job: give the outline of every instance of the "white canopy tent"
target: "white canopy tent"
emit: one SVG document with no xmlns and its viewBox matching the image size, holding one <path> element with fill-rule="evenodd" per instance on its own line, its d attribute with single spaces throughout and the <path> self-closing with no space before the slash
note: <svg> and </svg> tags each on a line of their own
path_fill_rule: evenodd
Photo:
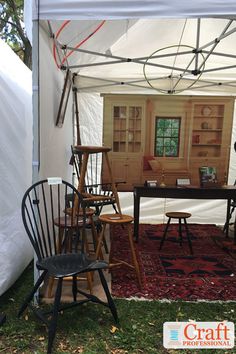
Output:
<svg viewBox="0 0 236 354">
<path fill-rule="evenodd" d="M 72 172 L 68 164 L 70 156 L 70 146 L 73 142 L 73 105 L 71 95 L 63 128 L 56 127 L 55 122 L 65 73 L 57 67 L 57 63 L 62 63 L 78 74 L 76 80 L 78 94 L 82 144 L 87 145 L 102 145 L 102 127 L 103 101 L 99 93 L 139 93 L 162 94 L 158 91 L 151 89 L 143 75 L 143 64 L 152 53 L 165 47 L 176 47 L 180 44 L 192 48 L 201 47 L 212 42 L 203 58 L 199 55 L 199 60 L 207 59 L 206 65 L 208 69 L 204 78 L 200 77 L 195 88 L 184 89 L 183 93 L 190 95 L 236 95 L 235 55 L 235 23 L 236 5 L 234 1 L 180 1 L 123 1 L 51 1 L 41 0 L 33 9 L 33 28 L 35 88 L 38 88 L 37 71 L 39 69 L 39 96 L 35 90 L 34 103 L 35 110 L 34 115 L 36 129 L 40 120 L 40 131 L 35 130 L 34 161 L 40 161 L 39 177 L 59 175 L 71 181 Z M 224 224 L 225 212 L 225 203 L 221 201 L 171 201 L 143 200 L 141 207 L 141 221 L 150 222 L 162 222 L 164 209 L 186 209 L 193 214 L 192 222 L 213 223 Z M 132 214 L 133 209 L 132 193 L 122 193 L 120 197 L 123 212 Z M 231 148 L 230 174 L 229 183 L 233 182 L 236 177 L 234 152 Z M 222 39 L 217 45 L 217 55 L 207 58 L 214 45 L 214 39 Z M 160 64 L 157 69 L 158 77 L 167 76 Z M 70 55 L 70 47 L 78 46 L 79 51 Z M 26 16 L 28 32 L 31 26 L 30 16 Z M 201 16 L 201 32 L 198 31 L 198 20 Z M 106 63 L 115 60 L 119 62 L 115 65 Z M 61 50 L 60 44 L 68 46 Z M 107 64 L 96 65 L 102 61 Z M 236 135 L 234 130 L 232 144 Z M 72 20 L 65 24 L 64 20 Z M 151 70 L 150 77 L 154 75 Z M 37 59 L 39 55 L 39 67 Z"/>
<path fill-rule="evenodd" d="M 183 0 L 180 2 L 176 0 L 167 1 L 163 0 L 134 0 L 130 1 L 122 0 L 108 0 L 104 1 L 98 0 L 73 0 L 69 1 L 61 0 L 41 0 L 37 1 L 27 2 L 26 7 L 27 6 L 29 10 L 27 14 L 33 16 L 33 19 L 47 19 L 63 20 L 67 19 L 80 20 L 114 19 L 161 18 L 174 18 L 221 17 L 235 17 L 236 9 L 236 3 L 232 0 L 218 1 L 212 0 L 193 0 L 191 3 L 187 0 Z"/>
<path fill-rule="evenodd" d="M 1 246 L 0 251 L 0 295 L 6 291 L 16 280 L 32 258 L 33 254 L 28 238 L 25 232 L 21 218 L 21 200 L 26 189 L 30 186 L 32 178 L 32 83 L 31 72 L 23 63 L 7 44 L 0 40 L 0 119 L 1 123 L 0 136 L 0 151 L 1 155 L 0 164 L 0 177 L 1 181 L 0 190 L 0 242 Z"/>
</svg>

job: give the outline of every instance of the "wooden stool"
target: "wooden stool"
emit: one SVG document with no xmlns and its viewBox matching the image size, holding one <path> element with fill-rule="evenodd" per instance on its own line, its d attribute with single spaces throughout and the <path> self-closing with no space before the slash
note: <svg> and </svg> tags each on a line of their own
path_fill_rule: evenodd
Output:
<svg viewBox="0 0 236 354">
<path fill-rule="evenodd" d="M 96 252 L 96 256 L 98 259 L 101 252 L 101 249 L 105 235 L 106 226 L 107 224 L 114 225 L 122 225 L 122 226 L 126 225 L 127 227 L 128 233 L 128 237 L 131 251 L 133 264 L 132 265 L 122 260 L 115 260 L 118 262 L 113 264 L 111 263 L 110 262 L 109 267 L 116 266 L 121 264 L 125 264 L 125 265 L 135 269 L 138 280 L 139 285 L 141 288 L 141 277 L 139 267 L 136 256 L 133 240 L 131 228 L 131 224 L 133 221 L 133 217 L 129 216 L 130 215 L 118 214 L 103 214 L 99 216 L 99 219 L 103 225 L 102 231 L 101 233 L 98 237 L 98 246 Z"/>
<path fill-rule="evenodd" d="M 86 222 L 86 228 L 90 228 L 92 236 L 93 252 L 94 253 L 96 252 L 97 244 L 97 232 L 95 226 L 93 217 L 95 212 L 94 209 L 90 208 L 85 208 Z M 66 220 L 65 216 L 61 216 L 63 217 L 57 218 L 54 221 L 55 225 L 59 227 L 59 231 L 58 249 L 58 253 L 61 253 L 61 249 L 63 241 L 62 238 L 63 238 L 64 230 L 67 229 L 73 229 L 73 225 L 69 224 L 71 223 L 71 219 L 69 216 Z M 84 241 L 87 254 L 91 254 L 91 251 L 89 247 L 89 243 L 86 236 L 86 238 Z M 67 241 L 67 250 L 73 251 L 72 250 L 72 239 L 70 236 Z M 77 213 L 77 214 L 81 220 L 78 221 L 82 223 L 83 211 L 81 208 Z M 67 207 L 66 212 L 69 215 L 71 215 L 71 209 Z"/>
<path fill-rule="evenodd" d="M 165 214 L 168 218 L 168 220 L 165 228 L 164 233 L 162 237 L 160 245 L 159 250 L 161 250 L 165 240 L 170 223 L 172 218 L 174 219 L 178 219 L 179 227 L 178 229 L 179 233 L 179 239 L 181 247 L 182 245 L 182 219 L 184 222 L 185 228 L 189 246 L 191 254 L 193 254 L 191 239 L 187 224 L 186 219 L 192 216 L 190 215 L 192 214 L 185 212 L 168 212 Z"/>
<path fill-rule="evenodd" d="M 77 253 L 78 249 L 78 240 L 76 240 L 75 245 L 72 244 L 73 235 L 73 231 L 76 227 L 72 222 L 70 215 L 71 215 L 71 209 L 67 207 L 66 211 L 67 215 L 65 215 L 59 218 L 54 218 L 54 224 L 59 227 L 59 231 L 57 243 L 57 254 L 63 253 L 63 246 L 67 251 L 72 252 L 73 245 Z M 93 247 L 97 249 L 97 234 L 93 220 L 94 210 L 90 208 L 85 208 L 85 214 L 87 219 L 86 226 L 91 228 L 91 230 L 93 241 Z M 92 285 L 93 279 L 92 273 L 87 272 L 85 278 L 79 277 L 78 280 L 87 280 L 88 288 L 91 295 L 93 291 Z M 54 278 L 50 278 L 48 282 L 48 297 L 51 298 L 52 296 L 52 291 L 54 283 Z M 86 253 L 90 255 L 89 243 L 86 236 L 85 240 L 81 240 L 85 245 Z M 77 213 L 82 222 L 83 213 L 83 209 L 79 209 Z M 68 277 L 63 280 L 71 281 L 73 277 Z M 103 258 L 102 249 L 100 252 L 100 258 Z M 66 233 L 68 233 L 66 238 L 65 236 Z M 77 222 L 80 222 L 79 218 Z"/>
</svg>

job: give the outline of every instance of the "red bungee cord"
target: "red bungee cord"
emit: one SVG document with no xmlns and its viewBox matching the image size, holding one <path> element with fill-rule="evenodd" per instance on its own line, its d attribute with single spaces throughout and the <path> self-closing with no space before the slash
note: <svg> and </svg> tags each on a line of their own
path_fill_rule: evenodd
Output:
<svg viewBox="0 0 236 354">
<path fill-rule="evenodd" d="M 59 69 L 64 63 L 68 57 L 74 53 L 74 51 L 72 50 L 67 54 L 66 54 L 62 60 L 61 64 L 59 65 L 57 60 L 56 49 L 55 41 L 54 40 L 53 47 L 53 56 L 56 64 Z M 77 49 L 83 44 L 90 38 L 103 26 L 106 21 L 104 20 L 95 28 L 96 29 L 92 32 L 74 47 Z M 67 20 L 63 22 L 63 23 L 56 33 L 55 37 L 57 40 L 59 36 L 62 31 L 71 21 L 72 20 Z"/>
</svg>

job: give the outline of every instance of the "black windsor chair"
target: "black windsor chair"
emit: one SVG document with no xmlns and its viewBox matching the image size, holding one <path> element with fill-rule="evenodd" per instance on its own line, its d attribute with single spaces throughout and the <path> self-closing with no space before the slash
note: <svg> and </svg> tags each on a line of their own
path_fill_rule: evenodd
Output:
<svg viewBox="0 0 236 354">
<path fill-rule="evenodd" d="M 69 183 L 64 181 L 59 178 L 47 178 L 32 185 L 26 192 L 22 201 L 22 216 L 24 225 L 37 257 L 36 266 L 39 272 L 39 277 L 34 286 L 22 305 L 18 313 L 18 317 L 22 314 L 28 305 L 33 311 L 48 327 L 48 343 L 47 354 L 52 353 L 53 342 L 55 337 L 58 317 L 59 312 L 70 307 L 91 301 L 95 303 L 101 304 L 109 308 L 113 316 L 115 321 L 118 321 L 117 311 L 114 303 L 109 291 L 103 272 L 108 266 L 107 262 L 98 260 L 92 260 L 85 254 L 86 230 L 86 215 L 82 195 Z M 58 280 L 53 304 L 51 309 L 46 311 L 41 311 L 31 303 L 33 299 L 40 287 L 47 278 L 45 277 L 52 277 Z M 95 271 L 97 271 L 108 302 L 102 301 L 97 297 L 78 288 L 78 276 L 82 273 L 90 274 Z M 72 286 L 73 302 L 70 304 L 62 304 L 61 299 L 63 278 L 72 277 Z M 73 197 L 69 208 L 67 197 L 70 193 Z M 78 293 L 84 297 L 78 301 L 77 297 Z"/>
</svg>

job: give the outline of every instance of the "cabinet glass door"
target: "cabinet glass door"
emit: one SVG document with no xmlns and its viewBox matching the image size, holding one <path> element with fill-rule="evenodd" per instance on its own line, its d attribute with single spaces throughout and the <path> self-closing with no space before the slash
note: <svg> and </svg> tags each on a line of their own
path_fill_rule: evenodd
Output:
<svg viewBox="0 0 236 354">
<path fill-rule="evenodd" d="M 137 153 L 141 151 L 141 130 L 142 114 L 143 114 L 141 106 L 136 106 L 114 106 L 113 109 L 113 152 L 122 152 Z"/>
<path fill-rule="evenodd" d="M 113 109 L 113 151 L 116 152 L 125 152 L 126 150 L 126 133 L 127 127 L 126 129 L 127 121 L 127 107 L 125 106 L 114 106 Z"/>
<path fill-rule="evenodd" d="M 140 152 L 141 150 L 141 128 L 142 108 L 140 107 L 134 106 L 130 106 L 129 109 L 128 133 L 128 152 Z"/>
</svg>

